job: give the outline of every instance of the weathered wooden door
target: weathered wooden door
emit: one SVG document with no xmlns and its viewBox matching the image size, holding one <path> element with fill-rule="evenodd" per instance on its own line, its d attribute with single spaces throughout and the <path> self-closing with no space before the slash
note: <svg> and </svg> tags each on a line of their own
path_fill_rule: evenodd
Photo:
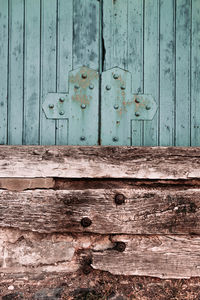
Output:
<svg viewBox="0 0 200 300">
<path fill-rule="evenodd" d="M 91 145 L 99 144 L 106 145 L 131 145 L 154 146 L 159 145 L 196 146 L 200 145 L 200 0 L 194 0 L 38 0 L 0 0 L 0 144 Z"/>
</svg>

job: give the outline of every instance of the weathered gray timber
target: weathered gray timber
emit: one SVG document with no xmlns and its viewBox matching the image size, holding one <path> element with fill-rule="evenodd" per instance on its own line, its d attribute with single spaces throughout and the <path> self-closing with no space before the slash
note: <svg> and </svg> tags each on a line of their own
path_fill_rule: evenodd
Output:
<svg viewBox="0 0 200 300">
<path fill-rule="evenodd" d="M 125 189 L 120 187 L 113 189 L 87 189 L 86 186 L 84 190 L 60 190 L 44 189 L 28 190 L 19 192 L 0 190 L 0 227 L 5 228 L 9 227 L 24 230 L 36 231 L 41 233 L 66 232 L 87 232 L 103 234 L 167 234 L 171 233 L 176 234 L 200 234 L 200 188 L 193 188 L 177 190 L 176 187 L 170 188 L 143 188 L 133 187 Z M 92 222 L 89 226 L 83 227 L 82 222 L 86 217 Z M 119 195 L 124 197 L 120 203 L 119 199 Z"/>
<path fill-rule="evenodd" d="M 53 146 L 0 146 L 0 177 L 49 177 L 72 178 L 110 178 L 163 179 L 185 179 L 200 178 L 200 148 L 196 147 L 187 148 L 181 147 L 116 147 L 109 146 L 101 147 Z"/>
<path fill-rule="evenodd" d="M 105 271 L 116 276 L 148 276 L 162 278 L 187 278 L 200 276 L 200 213 L 200 148 L 116 147 L 34 146 L 0 146 L 0 274 L 8 276 L 12 273 L 15 279 L 19 276 L 41 276 L 41 274 L 70 274 L 76 277 L 77 271 L 86 274 Z"/>
</svg>

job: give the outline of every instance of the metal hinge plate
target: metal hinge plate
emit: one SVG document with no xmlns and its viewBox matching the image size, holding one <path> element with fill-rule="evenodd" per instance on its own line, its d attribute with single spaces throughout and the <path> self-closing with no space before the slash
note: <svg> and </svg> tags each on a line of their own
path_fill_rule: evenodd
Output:
<svg viewBox="0 0 200 300">
<path fill-rule="evenodd" d="M 120 68 L 116 67 L 106 71 L 102 73 L 102 102 L 101 107 L 102 111 L 102 126 L 101 130 L 102 136 L 102 144 L 107 145 L 115 143 L 116 144 L 130 145 L 131 143 L 130 131 L 131 125 L 131 121 L 135 120 L 139 121 L 144 120 L 152 120 L 157 110 L 157 105 L 152 95 L 146 94 L 132 94 L 132 86 L 131 73 Z"/>
<path fill-rule="evenodd" d="M 69 72 L 69 93 L 49 93 L 47 94 L 43 103 L 43 110 L 46 116 L 46 118 L 51 119 L 59 120 L 60 119 L 68 119 L 70 128 L 69 133 L 68 140 L 69 144 L 74 145 L 78 145 L 77 140 L 80 140 L 80 145 L 98 144 L 98 106 L 99 98 L 98 100 L 99 88 L 99 76 L 98 72 L 89 68 L 85 67 L 80 68 Z"/>
</svg>

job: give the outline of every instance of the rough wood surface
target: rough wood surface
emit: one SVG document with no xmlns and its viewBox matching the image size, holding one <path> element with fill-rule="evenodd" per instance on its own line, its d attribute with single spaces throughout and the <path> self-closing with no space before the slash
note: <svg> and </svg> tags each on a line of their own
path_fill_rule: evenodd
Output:
<svg viewBox="0 0 200 300">
<path fill-rule="evenodd" d="M 47 146 L 25 146 L 21 147 L 15 146 L 0 146 L 0 177 L 52 177 L 75 178 L 122 178 L 155 179 L 183 179 L 200 178 L 200 148 L 195 148 L 153 147 L 111 147 L 107 146 L 103 147 L 84 147 L 62 146 L 58 147 L 54 146 L 45 147 Z"/>
<path fill-rule="evenodd" d="M 110 272 L 110 273 L 115 274 L 127 275 L 152 276 L 163 278 L 185 278 L 195 276 L 200 276 L 200 257 L 199 253 L 200 245 L 200 237 L 180 236 L 172 236 L 168 235 L 164 236 L 121 236 L 115 236 L 110 240 L 118 242 L 123 241 L 126 246 L 125 252 L 121 252 L 114 250 L 110 251 L 110 250 L 95 252 L 93 254 L 93 260 L 92 264 L 93 268 Z"/>
<path fill-rule="evenodd" d="M 55 185 L 55 180 L 54 182 L 53 178 L 0 178 L 0 189 L 6 189 L 12 191 L 20 191 L 28 189 L 38 189 L 36 188 L 48 189 L 53 188 Z"/>
<path fill-rule="evenodd" d="M 196 188 L 181 189 L 171 188 L 140 188 L 138 187 L 126 189 L 121 188 L 109 189 L 88 189 L 86 185 L 84 190 L 55 190 L 49 189 L 39 190 L 29 190 L 18 192 L 4 190 L 0 190 L 0 226 L 18 228 L 22 230 L 29 230 L 46 233 L 55 232 L 86 232 L 106 234 L 122 233 L 125 234 L 166 234 L 170 233 L 177 234 L 200 233 L 200 189 Z M 115 198 L 117 194 L 123 194 L 125 202 L 121 205 L 116 205 Z M 86 228 L 81 225 L 81 220 L 86 217 L 90 219 L 92 224 Z"/>
<path fill-rule="evenodd" d="M 14 278 L 21 274 L 32 276 L 38 276 L 44 274 L 51 274 L 55 273 L 59 274 L 74 273 L 82 270 L 85 274 L 93 271 L 93 269 L 100 271 L 106 271 L 114 275 L 139 276 L 150 276 L 164 278 L 186 278 L 200 276 L 200 258 L 199 254 L 200 244 L 200 237 L 185 235 L 180 236 L 170 235 L 108 235 L 86 234 L 65 234 L 61 233 L 51 234 L 40 234 L 27 231 L 21 231 L 17 229 L 0 229 L 0 276 L 3 274 L 13 274 Z M 124 244 L 124 249 L 118 246 Z M 120 253 L 120 249 L 124 250 Z"/>
</svg>

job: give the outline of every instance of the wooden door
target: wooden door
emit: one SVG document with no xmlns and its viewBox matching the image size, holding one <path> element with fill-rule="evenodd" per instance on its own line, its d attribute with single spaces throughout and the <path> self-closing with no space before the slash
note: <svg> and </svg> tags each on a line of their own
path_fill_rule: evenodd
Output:
<svg viewBox="0 0 200 300">
<path fill-rule="evenodd" d="M 200 146 L 200 15 L 200 0 L 66 0 L 0 0 L 0 144 L 89 145 L 101 144 L 106 145 L 167 146 Z M 92 106 L 80 107 L 84 97 L 73 106 L 69 103 L 66 116 L 47 117 L 43 108 L 47 95 L 52 92 L 59 99 L 59 95 L 68 95 L 72 98 L 73 86 L 70 87 L 70 70 L 77 70 L 84 66 L 98 73 L 92 93 L 85 96 L 92 97 Z M 139 116 L 135 110 L 137 94 L 142 100 L 146 94 L 155 99 L 156 113 L 150 116 L 145 110 L 149 106 L 142 107 L 144 115 Z M 119 97 L 114 86 L 107 84 L 114 67 L 129 78 L 124 82 L 126 90 L 122 87 L 123 97 Z M 111 92 L 104 90 L 107 85 Z"/>
<path fill-rule="evenodd" d="M 123 119 L 127 117 L 125 115 L 115 120 L 122 121 L 122 129 L 119 133 L 118 139 L 112 141 L 112 137 L 107 135 L 108 130 L 102 131 L 106 134 L 102 138 L 107 143 L 115 145 L 128 144 L 142 146 L 200 146 L 200 0 L 104 0 L 103 5 L 103 36 L 105 48 L 104 71 L 117 66 L 130 72 L 132 76 L 132 94 L 151 94 L 157 103 L 158 107 L 157 112 L 152 120 L 136 121 L 138 120 L 130 120 L 124 124 Z M 128 110 L 124 109 L 123 112 L 126 115 Z M 127 135 L 126 142 L 122 139 Z M 113 105 L 117 99 L 113 99 L 112 104 Z M 102 125 L 108 116 L 106 115 Z M 102 119 L 104 113 L 102 110 Z M 116 123 L 115 130 L 118 125 Z"/>
<path fill-rule="evenodd" d="M 94 121 L 90 126 L 90 132 L 87 140 L 80 140 L 81 134 L 76 127 L 69 124 L 68 119 L 47 119 L 42 108 L 46 95 L 51 92 L 58 93 L 68 93 L 68 73 L 83 66 L 99 71 L 99 2 L 90 0 L 0 0 L 0 61 L 1 65 L 0 74 L 0 144 L 25 144 L 64 145 L 69 143 L 69 131 L 75 144 L 98 144 L 98 92 L 95 96 L 94 102 L 96 117 Z M 75 117 L 80 115 L 80 105 L 77 104 L 77 113 L 73 110 Z M 88 121 L 81 116 L 83 123 Z M 87 116 L 87 109 L 83 112 Z"/>
</svg>

